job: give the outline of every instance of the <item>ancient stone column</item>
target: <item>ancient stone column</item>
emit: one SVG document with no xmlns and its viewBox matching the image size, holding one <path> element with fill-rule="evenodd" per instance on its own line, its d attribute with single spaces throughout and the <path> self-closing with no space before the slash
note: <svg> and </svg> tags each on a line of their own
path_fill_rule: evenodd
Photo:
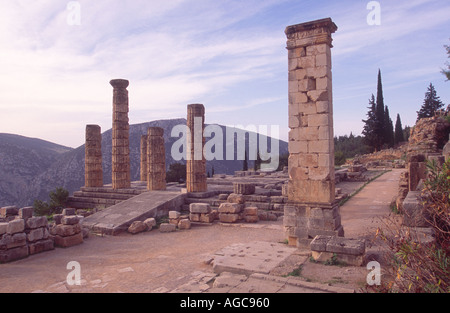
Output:
<svg viewBox="0 0 450 313">
<path fill-rule="evenodd" d="M 127 88 L 129 84 L 129 80 L 118 79 L 114 80 L 109 83 L 113 86 L 113 116 L 112 139 L 112 188 L 115 189 L 130 188 L 131 184 L 130 171 L 129 142 L 129 123 L 128 114 L 129 108 Z"/>
<path fill-rule="evenodd" d="M 335 199 L 334 150 L 331 56 L 332 41 L 331 34 L 337 30 L 337 26 L 329 18 L 286 27 L 289 70 L 289 169 L 288 197 L 289 205 L 285 206 L 284 224 L 290 245 L 298 245 L 308 244 L 317 235 L 343 235 L 343 231 L 340 221 L 339 207 Z"/>
<path fill-rule="evenodd" d="M 164 130 L 159 127 L 148 127 L 148 132 L 147 139 L 148 137 L 147 150 L 147 190 L 166 190 L 166 174 L 165 157 L 164 134 Z"/>
<path fill-rule="evenodd" d="M 96 125 L 87 125 L 86 128 L 85 155 L 85 187 L 103 187 L 102 157 L 101 144 L 102 139 L 100 126 Z"/>
<path fill-rule="evenodd" d="M 147 165 L 147 153 L 148 139 L 148 135 L 143 135 L 141 136 L 140 147 L 140 181 L 147 181 L 148 172 Z"/>
<path fill-rule="evenodd" d="M 202 192 L 207 191 L 206 174 L 206 160 L 203 154 L 203 149 L 205 141 L 203 134 L 204 128 L 205 107 L 201 104 L 190 104 L 187 108 L 187 126 L 188 130 L 187 143 L 187 175 L 186 182 L 187 192 Z"/>
</svg>

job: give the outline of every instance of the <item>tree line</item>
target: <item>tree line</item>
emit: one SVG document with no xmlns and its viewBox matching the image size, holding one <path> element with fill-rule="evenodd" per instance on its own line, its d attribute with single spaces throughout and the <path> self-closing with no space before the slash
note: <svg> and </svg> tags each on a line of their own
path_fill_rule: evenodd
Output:
<svg viewBox="0 0 450 313">
<path fill-rule="evenodd" d="M 364 138 L 363 142 L 373 151 L 378 151 L 385 148 L 390 148 L 404 141 L 408 141 L 409 127 L 403 128 L 399 113 L 396 118 L 395 128 L 391 119 L 388 106 L 384 104 L 383 91 L 381 75 L 381 70 L 378 71 L 377 95 L 376 97 L 372 94 L 369 100 L 367 119 L 362 120 L 364 124 L 362 134 Z M 431 82 L 427 89 L 423 103 L 419 111 L 417 111 L 417 118 L 416 122 L 423 118 L 433 117 L 439 111 L 443 109 L 444 105 Z M 442 70 L 446 76 L 450 75 L 450 71 Z M 450 49 L 446 45 L 446 47 L 450 57 Z"/>
</svg>

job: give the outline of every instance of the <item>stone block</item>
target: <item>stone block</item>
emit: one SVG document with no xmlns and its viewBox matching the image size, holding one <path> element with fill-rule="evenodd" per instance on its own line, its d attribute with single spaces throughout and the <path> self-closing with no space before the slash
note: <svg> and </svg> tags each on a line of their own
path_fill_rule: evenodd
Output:
<svg viewBox="0 0 450 313">
<path fill-rule="evenodd" d="M 153 227 L 157 226 L 156 225 L 156 221 L 155 218 L 146 218 L 148 219 L 144 220 L 144 222 L 147 226 L 150 231 Z"/>
<path fill-rule="evenodd" d="M 180 230 L 184 230 L 192 228 L 191 227 L 191 221 L 188 219 L 181 219 L 178 225 L 178 227 Z"/>
<path fill-rule="evenodd" d="M 180 218 L 181 213 L 177 211 L 169 211 L 169 219 L 176 219 Z"/>
<path fill-rule="evenodd" d="M 244 218 L 245 222 L 248 223 L 257 223 L 258 221 L 259 220 L 257 214 L 256 216 L 252 215 L 245 215 Z"/>
<path fill-rule="evenodd" d="M 203 213 L 209 213 L 211 212 L 211 208 L 209 204 L 203 203 L 191 203 L 189 206 L 190 209 L 190 213 L 194 213 L 198 214 Z"/>
<path fill-rule="evenodd" d="M 53 216 L 53 220 L 55 224 L 56 225 L 61 224 L 61 220 L 63 216 L 62 214 L 54 214 Z"/>
<path fill-rule="evenodd" d="M 231 213 L 235 214 L 236 213 L 240 213 L 242 210 L 243 206 L 242 204 L 232 203 L 222 203 L 219 207 L 218 212 L 221 213 Z"/>
<path fill-rule="evenodd" d="M 326 246 L 326 251 L 339 254 L 354 255 L 363 255 L 365 252 L 365 241 L 361 239 L 355 239 L 340 237 L 331 237 Z"/>
<path fill-rule="evenodd" d="M 135 221 L 128 227 L 127 231 L 132 234 L 136 234 L 148 230 L 148 228 L 146 224 L 142 221 Z"/>
<path fill-rule="evenodd" d="M 329 236 L 319 236 L 321 235 L 317 236 L 311 241 L 310 246 L 311 250 L 314 251 L 322 252 L 326 251 L 327 243 L 329 242 L 330 238 Z"/>
<path fill-rule="evenodd" d="M 403 218 L 402 225 L 412 227 L 427 227 L 430 225 L 427 221 L 427 216 L 421 203 L 419 199 L 420 197 L 421 191 L 410 191 L 407 195 L 403 202 Z"/>
<path fill-rule="evenodd" d="M 206 214 L 200 214 L 200 216 L 199 221 L 205 223 L 212 223 L 214 220 L 216 216 L 214 216 L 216 215 L 212 213 L 208 213 Z"/>
<path fill-rule="evenodd" d="M 200 222 L 200 213 L 190 213 L 189 215 L 189 219 L 193 222 Z"/>
<path fill-rule="evenodd" d="M 165 233 L 170 232 L 172 232 L 176 231 L 176 225 L 167 223 L 162 223 L 159 228 L 160 232 Z"/>
<path fill-rule="evenodd" d="M 226 202 L 233 203 L 242 204 L 246 201 L 245 200 L 242 194 L 239 194 L 233 193 L 229 195 L 226 200 L 228 201 Z"/>
<path fill-rule="evenodd" d="M 74 215 L 69 215 L 71 216 L 63 216 L 61 220 L 61 223 L 64 225 L 74 225 L 79 223 L 79 219 L 78 216 Z"/>
<path fill-rule="evenodd" d="M 247 195 L 254 194 L 255 192 L 255 185 L 250 183 L 233 183 L 233 189 L 235 194 L 240 194 Z"/>
<path fill-rule="evenodd" d="M 22 219 L 16 219 L 9 222 L 7 228 L 7 233 L 9 234 L 13 234 L 23 232 L 25 228 L 25 221 Z"/>
<path fill-rule="evenodd" d="M 19 210 L 19 218 L 24 219 L 25 221 L 32 217 L 33 217 L 34 208 L 32 207 L 25 207 L 20 209 Z"/>
<path fill-rule="evenodd" d="M 8 224 L 9 223 L 0 223 L 0 236 L 6 233 L 7 232 Z"/>
<path fill-rule="evenodd" d="M 244 215 L 247 216 L 258 216 L 258 208 L 256 207 L 246 207 L 244 210 Z"/>
<path fill-rule="evenodd" d="M 64 209 L 63 209 L 62 213 L 65 217 L 66 216 L 76 215 L 76 211 L 75 208 L 66 208 Z"/>
<path fill-rule="evenodd" d="M 17 207 L 13 206 L 6 206 L 8 207 L 4 207 L 0 208 L 0 216 L 5 217 L 11 216 L 15 216 L 18 215 L 19 211 L 19 209 Z"/>
<path fill-rule="evenodd" d="M 29 255 L 33 255 L 39 253 L 51 250 L 55 249 L 54 248 L 54 241 L 51 239 L 47 239 L 45 240 L 41 240 L 33 243 L 29 243 L 28 246 Z"/>
<path fill-rule="evenodd" d="M 6 263 L 25 258 L 28 256 L 28 248 L 27 245 L 15 248 L 2 251 L 0 251 L 0 263 Z"/>
<path fill-rule="evenodd" d="M 65 248 L 81 244 L 82 242 L 83 244 L 83 236 L 81 232 L 80 233 L 70 236 L 64 237 L 57 235 L 54 237 L 55 241 L 54 242 L 55 246 Z"/>
<path fill-rule="evenodd" d="M 26 245 L 26 238 L 27 238 L 25 233 L 17 233 L 12 235 L 8 234 L 5 234 L 0 242 L 0 247 L 2 247 L 8 249 L 12 249 L 18 247 L 20 247 Z"/>
<path fill-rule="evenodd" d="M 36 228 L 38 229 L 33 229 L 28 232 L 27 235 L 27 241 L 30 242 L 35 242 L 39 240 L 43 239 L 44 235 L 44 228 Z"/>
<path fill-rule="evenodd" d="M 241 215 L 237 214 L 219 213 L 219 221 L 225 223 L 233 223 L 238 221 Z"/>
<path fill-rule="evenodd" d="M 227 200 L 227 199 L 229 195 L 227 194 L 219 194 L 218 197 L 219 200 Z"/>
<path fill-rule="evenodd" d="M 48 221 L 46 217 L 45 216 L 41 216 L 39 217 L 33 217 L 28 219 L 26 223 L 26 228 L 30 229 L 34 229 L 42 227 L 46 227 L 48 225 Z"/>
<path fill-rule="evenodd" d="M 317 235 L 311 242 L 310 247 L 312 251 L 334 253 L 340 255 L 349 255 L 360 256 L 364 255 L 365 251 L 365 241 L 362 239 L 356 239 L 348 238 L 333 236 L 329 236 Z"/>
</svg>

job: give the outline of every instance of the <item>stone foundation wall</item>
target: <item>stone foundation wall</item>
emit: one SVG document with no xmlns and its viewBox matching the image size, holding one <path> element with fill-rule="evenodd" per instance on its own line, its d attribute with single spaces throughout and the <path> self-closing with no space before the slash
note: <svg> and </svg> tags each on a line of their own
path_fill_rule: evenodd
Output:
<svg viewBox="0 0 450 313">
<path fill-rule="evenodd" d="M 0 208 L 0 263 L 5 263 L 28 257 L 27 256 L 54 249 L 54 241 L 52 236 L 50 235 L 48 222 L 46 217 L 32 217 L 33 207 L 19 208 L 12 206 Z"/>
</svg>

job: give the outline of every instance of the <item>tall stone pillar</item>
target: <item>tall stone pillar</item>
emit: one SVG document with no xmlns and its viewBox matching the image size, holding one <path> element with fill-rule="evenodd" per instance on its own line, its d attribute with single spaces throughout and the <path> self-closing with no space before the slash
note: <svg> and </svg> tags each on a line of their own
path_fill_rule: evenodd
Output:
<svg viewBox="0 0 450 313">
<path fill-rule="evenodd" d="M 96 125 L 87 125 L 86 128 L 85 155 L 85 187 L 103 187 L 102 157 L 101 144 L 102 139 L 100 126 Z"/>
<path fill-rule="evenodd" d="M 147 139 L 148 137 L 147 150 L 147 184 L 148 190 L 166 190 L 166 177 L 165 154 L 165 148 L 163 134 L 164 136 L 164 130 L 159 127 L 148 127 L 148 132 Z"/>
<path fill-rule="evenodd" d="M 337 27 L 330 18 L 319 20 L 286 27 L 289 70 L 289 172 L 288 195 L 289 204 L 285 207 L 284 224 L 289 243 L 296 246 L 307 244 L 317 235 L 336 235 L 343 236 L 343 231 L 340 220 L 339 207 L 335 199 L 334 151 L 332 85 L 331 58 L 332 39 L 331 34 L 336 31 Z"/>
<path fill-rule="evenodd" d="M 148 139 L 148 135 L 143 135 L 141 136 L 140 147 L 140 181 L 147 181 L 148 176 L 147 161 L 147 153 Z"/>
<path fill-rule="evenodd" d="M 131 184 L 130 171 L 129 142 L 129 123 L 128 114 L 129 108 L 127 88 L 129 84 L 129 80 L 118 79 L 114 80 L 109 83 L 113 86 L 113 116 L 112 139 L 112 188 L 115 189 L 130 188 Z"/>
<path fill-rule="evenodd" d="M 206 174 L 206 160 L 203 154 L 203 149 L 205 141 L 203 134 L 204 129 L 205 109 L 202 104 L 190 104 L 187 108 L 187 127 L 189 131 L 187 138 L 187 171 L 186 186 L 188 192 L 202 192 L 207 191 Z"/>
</svg>

